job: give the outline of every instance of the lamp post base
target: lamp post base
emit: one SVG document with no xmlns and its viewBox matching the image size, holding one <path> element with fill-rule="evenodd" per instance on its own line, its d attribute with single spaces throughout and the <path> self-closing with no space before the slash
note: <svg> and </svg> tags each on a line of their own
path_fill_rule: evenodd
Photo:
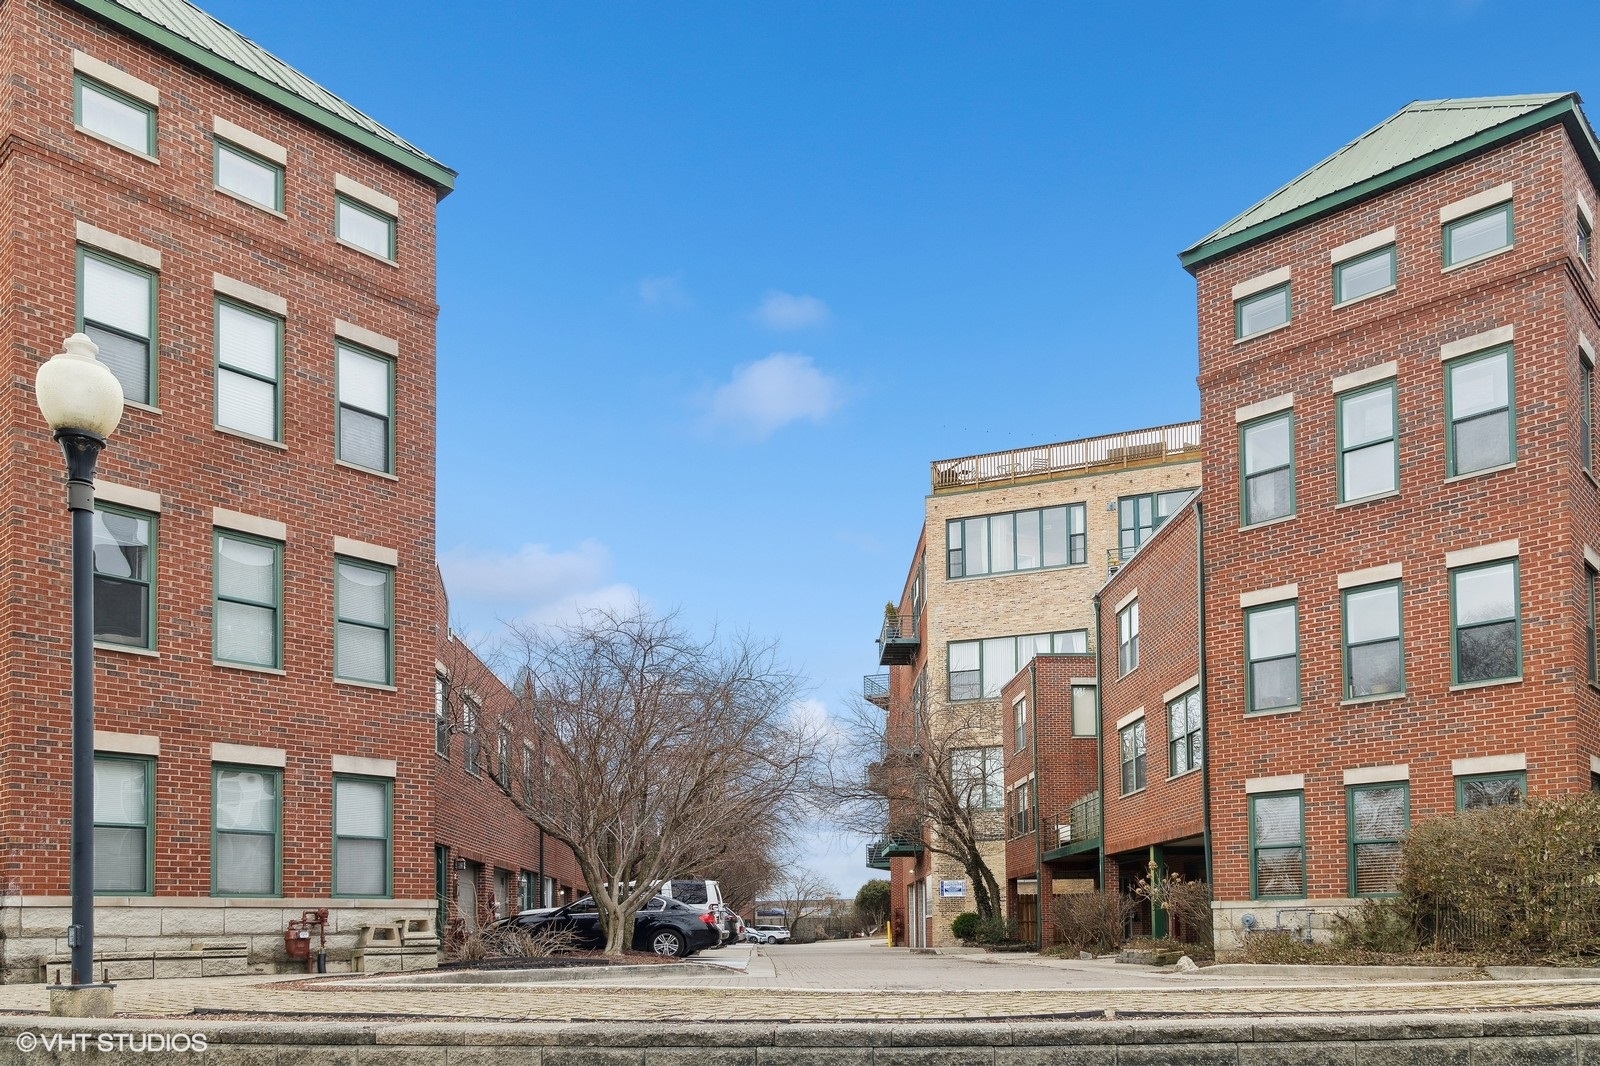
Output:
<svg viewBox="0 0 1600 1066">
<path fill-rule="evenodd" d="M 105 1018 L 113 1015 L 113 996 L 114 984 L 91 984 L 71 986 L 49 986 L 49 1015 L 56 1017 L 79 1018 Z"/>
</svg>

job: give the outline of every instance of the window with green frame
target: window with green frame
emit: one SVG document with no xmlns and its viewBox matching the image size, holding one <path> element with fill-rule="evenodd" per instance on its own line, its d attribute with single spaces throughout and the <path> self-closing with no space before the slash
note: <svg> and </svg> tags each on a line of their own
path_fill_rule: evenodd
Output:
<svg viewBox="0 0 1600 1066">
<path fill-rule="evenodd" d="M 1254 899 L 1305 898 L 1305 867 L 1303 792 L 1292 792 L 1255 794 L 1250 797 L 1251 892 Z"/>
<path fill-rule="evenodd" d="M 947 576 L 951 579 L 1084 564 L 1087 560 L 1086 537 L 1086 504 L 1075 503 L 1070 505 L 951 520 L 947 521 Z"/>
<path fill-rule="evenodd" d="M 1584 352 L 1579 352 L 1579 374 L 1580 378 L 1579 401 L 1579 431 L 1580 455 L 1582 470 L 1593 471 L 1593 391 L 1594 369 Z"/>
<path fill-rule="evenodd" d="M 215 353 L 216 363 L 215 418 L 218 426 L 273 441 L 281 441 L 281 387 L 283 320 L 273 315 L 227 300 L 217 299 L 215 310 Z"/>
<path fill-rule="evenodd" d="M 213 660 L 269 668 L 281 667 L 282 543 L 230 530 L 214 530 L 214 621 Z"/>
<path fill-rule="evenodd" d="M 1396 275 L 1396 248 L 1392 244 L 1385 247 L 1334 265 L 1334 304 L 1350 302 L 1394 286 Z"/>
<path fill-rule="evenodd" d="M 1345 698 L 1352 699 L 1404 692 L 1402 640 L 1401 587 L 1398 581 L 1346 589 L 1342 594 L 1343 619 Z"/>
<path fill-rule="evenodd" d="M 393 570 L 387 566 L 341 557 L 335 563 L 337 576 L 335 595 L 336 626 L 335 639 L 335 674 L 336 678 L 388 685 L 392 682 Z"/>
<path fill-rule="evenodd" d="M 436 673 L 435 698 L 435 745 L 437 755 L 449 757 L 449 734 L 447 691 L 447 679 L 442 675 Z"/>
<path fill-rule="evenodd" d="M 263 208 L 277 212 L 283 211 L 283 184 L 284 170 L 282 166 L 221 138 L 214 138 L 214 184 L 219 188 Z"/>
<path fill-rule="evenodd" d="M 1586 605 L 1586 644 L 1587 678 L 1592 685 L 1600 685 L 1600 661 L 1597 661 L 1597 582 L 1600 582 L 1600 573 L 1586 563 L 1584 570 Z"/>
<path fill-rule="evenodd" d="M 1453 682 L 1459 684 L 1514 678 L 1520 676 L 1521 662 L 1518 561 L 1513 558 L 1451 571 L 1452 645 Z"/>
<path fill-rule="evenodd" d="M 1347 791 L 1349 886 L 1352 897 L 1390 895 L 1397 891 L 1401 859 L 1401 840 L 1409 827 L 1409 786 L 1403 782 L 1351 786 Z"/>
<path fill-rule="evenodd" d="M 154 761 L 146 758 L 97 754 L 94 759 L 93 843 L 94 847 L 93 882 L 95 895 L 153 895 L 153 829 Z"/>
<path fill-rule="evenodd" d="M 1169 750 L 1169 776 L 1175 777 L 1201 767 L 1203 760 L 1203 731 L 1200 690 L 1196 688 L 1167 703 Z"/>
<path fill-rule="evenodd" d="M 148 104 L 79 74 L 74 77 L 74 121 L 78 126 L 131 151 L 148 156 L 156 155 L 156 109 Z"/>
<path fill-rule="evenodd" d="M 389 215 L 339 195 L 336 199 L 336 238 L 392 262 L 396 256 L 395 242 L 396 220 Z"/>
<path fill-rule="evenodd" d="M 1083 654 L 1087 652 L 1088 636 L 1086 629 L 954 642 L 948 645 L 948 690 L 951 701 L 996 698 L 1005 684 L 1037 654 Z"/>
<path fill-rule="evenodd" d="M 1444 266 L 1450 266 L 1474 260 L 1511 246 L 1514 240 L 1512 203 L 1508 201 L 1483 211 L 1446 223 L 1443 230 Z"/>
<path fill-rule="evenodd" d="M 1122 795 L 1128 795 L 1147 787 L 1147 729 L 1145 720 L 1141 719 L 1119 730 L 1119 739 L 1121 770 L 1120 783 Z"/>
<path fill-rule="evenodd" d="M 1451 361 L 1445 365 L 1446 380 L 1447 444 L 1447 476 L 1456 476 L 1510 464 L 1516 459 L 1512 348 L 1506 346 Z"/>
<path fill-rule="evenodd" d="M 1587 266 L 1592 267 L 1592 224 L 1587 216 L 1580 210 L 1576 218 L 1578 258 Z"/>
<path fill-rule="evenodd" d="M 333 896 L 338 897 L 385 897 L 391 892 L 392 781 L 385 779 L 337 776 L 333 779 L 334 823 Z"/>
<path fill-rule="evenodd" d="M 338 400 L 337 450 L 339 459 L 343 462 L 385 473 L 394 473 L 393 406 L 394 364 L 391 360 L 342 342 L 337 346 Z"/>
<path fill-rule="evenodd" d="M 1076 737 L 1093 737 L 1098 735 L 1098 721 L 1097 688 L 1093 685 L 1073 685 L 1071 689 L 1072 723 L 1072 735 Z"/>
<path fill-rule="evenodd" d="M 77 258 L 77 328 L 96 342 L 99 360 L 109 368 L 122 387 L 125 400 L 147 405 L 155 402 L 155 351 L 157 287 L 156 275 L 149 270 L 79 246 Z"/>
<path fill-rule="evenodd" d="M 1139 604 L 1136 597 L 1117 613 L 1118 623 L 1119 655 L 1119 676 L 1125 676 L 1139 665 Z"/>
<path fill-rule="evenodd" d="M 1458 811 L 1467 811 L 1502 806 L 1521 804 L 1526 796 L 1526 772 L 1516 771 L 1512 772 L 1462 776 L 1456 777 L 1456 798 Z"/>
<path fill-rule="evenodd" d="M 1399 470 L 1396 434 L 1396 387 L 1393 380 L 1361 390 L 1342 394 L 1338 397 L 1339 501 L 1345 502 L 1397 492 Z"/>
<path fill-rule="evenodd" d="M 1240 443 L 1243 486 L 1241 497 L 1242 524 L 1247 526 L 1283 518 L 1295 513 L 1293 450 L 1293 412 L 1286 411 L 1240 426 Z"/>
<path fill-rule="evenodd" d="M 1297 706 L 1300 701 L 1299 688 L 1297 603 L 1292 601 L 1250 608 L 1246 610 L 1247 712 L 1271 710 Z"/>
<path fill-rule="evenodd" d="M 1184 489 L 1122 497 L 1118 501 L 1119 527 L 1119 558 L 1127 559 L 1198 491 L 1192 487 Z"/>
<path fill-rule="evenodd" d="M 1234 305 L 1235 311 L 1236 339 L 1243 339 L 1287 324 L 1291 318 L 1291 301 L 1290 286 L 1288 283 L 1236 300 Z"/>
<path fill-rule="evenodd" d="M 260 767 L 216 765 L 213 774 L 212 895 L 273 897 L 281 893 L 280 855 L 281 795 L 281 770 Z"/>
<path fill-rule="evenodd" d="M 144 649 L 154 649 L 155 598 L 154 594 L 156 517 L 148 513 L 97 502 L 93 518 L 94 594 L 94 639 L 97 643 Z"/>
</svg>

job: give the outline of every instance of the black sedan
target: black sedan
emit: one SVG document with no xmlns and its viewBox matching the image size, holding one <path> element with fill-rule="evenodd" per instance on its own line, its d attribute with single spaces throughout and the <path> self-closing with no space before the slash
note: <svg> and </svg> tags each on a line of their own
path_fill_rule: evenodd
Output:
<svg viewBox="0 0 1600 1066">
<path fill-rule="evenodd" d="M 714 916 L 705 914 L 693 907 L 656 895 L 646 902 L 635 915 L 632 949 L 651 952 L 657 955 L 683 957 L 703 949 L 719 946 L 721 935 Z M 586 949 L 600 949 L 606 944 L 596 904 L 589 895 L 567 906 L 547 911 L 525 912 L 496 924 L 514 924 L 524 932 L 535 934 L 545 930 L 571 931 L 578 947 Z"/>
</svg>

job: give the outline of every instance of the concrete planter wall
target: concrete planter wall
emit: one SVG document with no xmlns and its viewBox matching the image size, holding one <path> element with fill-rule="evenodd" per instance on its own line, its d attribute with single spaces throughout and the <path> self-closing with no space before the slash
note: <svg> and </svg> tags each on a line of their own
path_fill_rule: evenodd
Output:
<svg viewBox="0 0 1600 1066">
<path fill-rule="evenodd" d="M 95 906 L 95 951 L 97 963 L 113 981 L 158 977 L 219 976 L 233 974 L 303 971 L 305 962 L 286 959 L 283 936 L 290 920 L 300 918 L 304 910 L 328 908 L 327 953 L 330 972 L 349 971 L 364 927 L 421 923 L 430 927 L 436 911 L 434 900 L 223 899 L 203 897 L 100 897 Z M 69 900 L 65 897 L 5 897 L 0 908 L 4 982 L 19 983 L 53 980 L 55 969 L 66 970 Z M 372 955 L 368 969 L 409 969 L 437 965 L 437 939 L 426 950 L 392 951 Z"/>
</svg>

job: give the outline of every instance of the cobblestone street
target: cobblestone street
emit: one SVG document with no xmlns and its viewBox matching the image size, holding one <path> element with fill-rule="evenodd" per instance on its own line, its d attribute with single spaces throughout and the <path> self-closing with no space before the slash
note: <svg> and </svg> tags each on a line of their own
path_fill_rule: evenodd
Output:
<svg viewBox="0 0 1600 1066">
<path fill-rule="evenodd" d="M 1362 979 L 1241 975 L 1235 970 L 1181 975 L 1153 968 L 1016 955 L 924 955 L 885 947 L 875 940 L 726 949 L 702 956 L 728 966 L 726 974 L 679 974 L 663 968 L 572 980 L 478 984 L 399 984 L 392 978 L 339 975 L 309 980 L 292 975 L 124 982 L 115 991 L 119 1016 L 181 1016 L 196 1013 L 225 1018 L 251 1015 L 559 1022 L 587 1021 L 768 1022 L 1064 1018 L 1094 1016 L 1260 1016 L 1397 1014 L 1554 1008 L 1600 1010 L 1600 979 L 1490 980 L 1461 971 L 1426 980 Z M 41 984 L 0 987 L 0 1011 L 43 1013 L 47 994 Z"/>
</svg>

